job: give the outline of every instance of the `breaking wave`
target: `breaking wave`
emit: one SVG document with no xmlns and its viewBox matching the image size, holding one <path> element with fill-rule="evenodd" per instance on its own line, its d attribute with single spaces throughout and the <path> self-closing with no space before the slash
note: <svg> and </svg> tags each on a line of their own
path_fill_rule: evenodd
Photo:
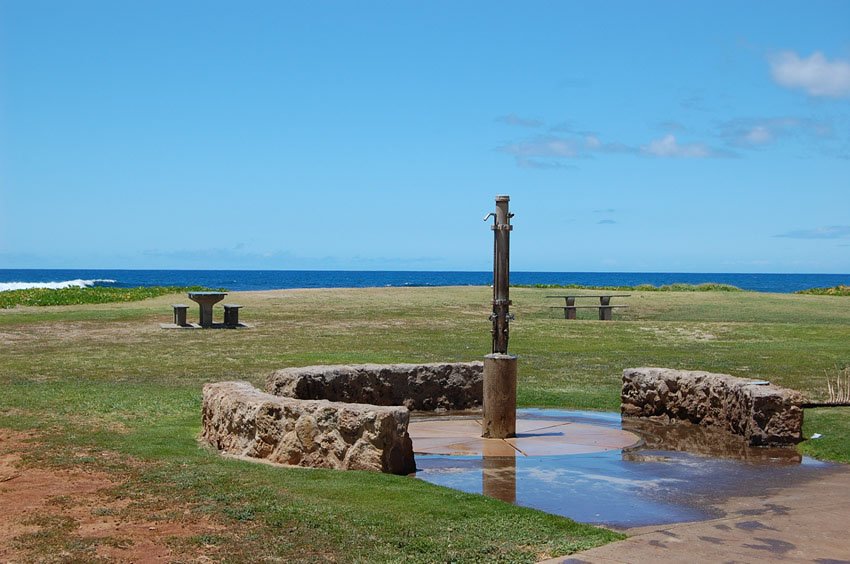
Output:
<svg viewBox="0 0 850 564">
<path fill-rule="evenodd" d="M 58 289 L 74 287 L 84 288 L 104 284 L 114 284 L 117 280 L 107 279 L 95 279 L 89 280 L 76 279 L 56 282 L 0 282 L 0 291 L 5 291 L 29 289 L 35 288 Z"/>
</svg>

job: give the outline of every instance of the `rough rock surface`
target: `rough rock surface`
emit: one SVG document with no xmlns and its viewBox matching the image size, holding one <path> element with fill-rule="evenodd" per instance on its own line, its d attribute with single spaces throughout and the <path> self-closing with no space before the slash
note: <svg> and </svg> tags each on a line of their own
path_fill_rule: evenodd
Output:
<svg viewBox="0 0 850 564">
<path fill-rule="evenodd" d="M 411 410 L 431 411 L 436 410 L 461 410 L 481 407 L 483 392 L 483 362 L 464 363 L 404 364 L 380 365 L 328 365 L 281 369 L 268 376 L 265 390 L 274 395 L 305 399 L 325 399 L 333 401 L 387 405 L 404 406 Z"/>
<path fill-rule="evenodd" d="M 246 382 L 221 382 L 205 385 L 203 392 L 203 440 L 218 449 L 231 454 L 264 459 L 281 464 L 323 468 L 382 471 L 397 474 L 406 474 L 415 471 L 412 443 L 407 431 L 409 412 L 403 407 L 386 407 L 371 405 L 299 400 L 265 394 Z"/>
<path fill-rule="evenodd" d="M 630 368 L 624 370 L 621 398 L 621 411 L 624 416 L 682 420 L 709 427 L 716 427 L 741 436 L 753 446 L 793 444 L 802 441 L 803 397 L 798 392 L 772 385 L 759 385 L 758 381 L 699 371 L 684 371 L 661 368 Z"/>
</svg>

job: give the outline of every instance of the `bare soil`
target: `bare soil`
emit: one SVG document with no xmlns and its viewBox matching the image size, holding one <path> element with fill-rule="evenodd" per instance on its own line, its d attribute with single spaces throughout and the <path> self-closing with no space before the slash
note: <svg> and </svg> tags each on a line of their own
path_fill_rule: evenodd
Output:
<svg viewBox="0 0 850 564">
<path fill-rule="evenodd" d="M 49 562 L 72 561 L 145 562 L 197 562 L 213 560 L 215 547 L 203 545 L 203 534 L 213 535 L 224 527 L 209 521 L 208 517 L 194 515 L 189 506 L 158 500 L 140 500 L 117 496 L 113 490 L 120 482 L 105 472 L 40 468 L 22 464 L 22 456 L 37 438 L 32 434 L 0 429 L 0 562 Z"/>
</svg>

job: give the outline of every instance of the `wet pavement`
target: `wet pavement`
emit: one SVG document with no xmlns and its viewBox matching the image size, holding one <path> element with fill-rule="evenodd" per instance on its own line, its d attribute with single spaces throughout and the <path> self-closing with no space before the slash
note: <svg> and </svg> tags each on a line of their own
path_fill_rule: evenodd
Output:
<svg viewBox="0 0 850 564">
<path fill-rule="evenodd" d="M 622 449 L 636 445 L 642 441 L 638 435 L 618 428 L 549 418 L 523 418 L 516 421 L 516 437 L 502 439 L 482 438 L 482 422 L 479 416 L 454 417 L 419 418 L 410 425 L 409 430 L 416 452 L 422 454 L 465 455 L 479 455 L 485 458 L 584 454 Z"/>
<path fill-rule="evenodd" d="M 630 538 L 569 556 L 551 559 L 548 564 L 667 562 L 693 563 L 698 562 L 752 563 L 801 562 L 824 564 L 850 564 L 850 543 L 847 526 L 850 521 L 850 468 L 846 465 L 835 465 L 815 480 L 777 484 L 764 496 L 738 497 L 725 500 L 716 507 L 725 515 L 716 519 L 677 524 L 658 525 L 626 530 Z"/>
<path fill-rule="evenodd" d="M 479 453 L 461 455 L 421 454 L 424 450 L 433 452 L 439 442 L 425 431 L 417 444 L 416 426 L 425 425 L 433 431 L 435 418 L 413 419 L 410 426 L 417 463 L 417 477 L 426 481 L 468 492 L 485 494 L 505 501 L 588 522 L 621 529 L 716 519 L 726 516 L 728 501 L 739 498 L 766 498 L 783 488 L 791 488 L 827 478 L 842 467 L 799 456 L 794 448 L 769 449 L 749 447 L 736 438 L 685 424 L 662 425 L 653 422 L 628 420 L 623 424 L 619 414 L 553 410 L 526 409 L 518 411 L 518 430 L 526 429 L 528 434 L 551 434 L 553 428 L 569 439 L 569 428 L 575 429 L 571 441 L 583 435 L 602 438 L 593 448 L 566 449 L 570 454 L 527 455 L 520 448 L 506 456 L 485 456 Z M 623 447 L 628 432 L 640 436 L 639 445 Z M 757 537 L 757 530 L 747 532 Z"/>
</svg>

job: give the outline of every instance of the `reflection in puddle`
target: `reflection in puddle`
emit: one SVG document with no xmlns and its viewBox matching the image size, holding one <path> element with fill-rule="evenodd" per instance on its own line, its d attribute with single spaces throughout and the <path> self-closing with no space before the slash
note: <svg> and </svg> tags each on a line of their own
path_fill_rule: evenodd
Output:
<svg viewBox="0 0 850 564">
<path fill-rule="evenodd" d="M 502 500 L 508 503 L 516 503 L 516 456 L 509 457 L 483 457 L 482 462 L 482 493 L 487 496 Z"/>
<path fill-rule="evenodd" d="M 722 516 L 717 504 L 732 497 L 765 495 L 771 489 L 817 478 L 836 466 L 800 457 L 794 448 L 767 449 L 750 447 L 728 435 L 712 433 L 691 425 L 666 425 L 640 420 L 628 420 L 621 427 L 642 436 L 644 443 L 631 449 L 586 454 L 530 457 L 500 457 L 417 455 L 417 477 L 433 483 L 473 493 L 480 493 L 502 500 L 587 522 L 625 528 L 647 525 L 700 520 Z M 577 422 L 621 428 L 620 414 L 547 410 L 520 410 L 517 417 Z"/>
<path fill-rule="evenodd" d="M 641 451 L 648 450 L 659 450 L 685 452 L 712 457 L 726 458 L 749 462 L 799 464 L 803 458 L 794 447 L 752 447 L 742 438 L 728 433 L 683 422 L 662 423 L 644 418 L 624 418 L 621 425 L 622 429 L 640 435 L 644 444 L 634 448 L 624 450 L 624 457 L 629 456 L 631 461 L 642 461 L 646 455 Z"/>
</svg>

